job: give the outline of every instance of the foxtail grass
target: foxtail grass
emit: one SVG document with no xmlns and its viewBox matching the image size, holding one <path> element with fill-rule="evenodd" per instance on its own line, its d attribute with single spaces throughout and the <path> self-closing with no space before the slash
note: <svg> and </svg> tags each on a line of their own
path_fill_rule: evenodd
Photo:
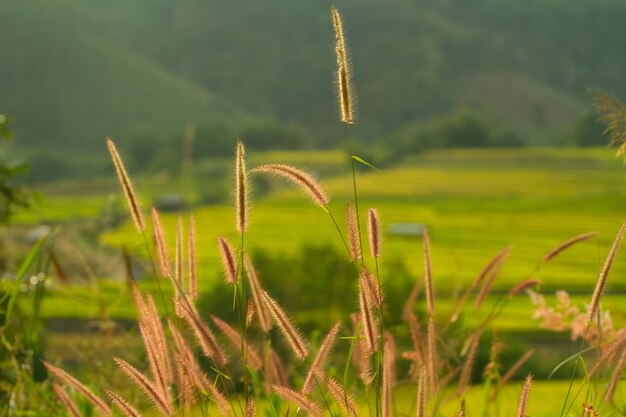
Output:
<svg viewBox="0 0 626 417">
<path fill-rule="evenodd" d="M 563 242 L 552 249 L 544 255 L 543 259 L 542 259 L 544 263 L 548 262 L 567 249 L 576 244 L 590 239 L 597 236 L 599 232 L 595 231 L 592 231 L 575 236 Z"/>
<path fill-rule="evenodd" d="M 71 417 L 83 417 L 77 405 L 59 384 L 53 382 L 52 387 L 55 393 L 59 398 L 65 409 Z"/>
<path fill-rule="evenodd" d="M 108 138 L 106 140 L 107 146 L 111 155 L 116 172 L 128 205 L 130 213 L 137 231 L 141 233 L 145 232 L 145 222 L 139 201 L 135 192 L 131 181 L 124 166 L 123 162 L 112 139 Z"/>
<path fill-rule="evenodd" d="M 196 228 L 194 215 L 192 213 L 189 220 L 188 243 L 188 286 L 189 294 L 192 300 L 196 300 L 198 297 L 198 279 L 197 266 L 196 243 Z"/>
<path fill-rule="evenodd" d="M 237 264 L 235 253 L 230 243 L 222 236 L 218 236 L 218 246 L 223 267 L 224 272 L 224 276 L 227 283 L 232 284 L 237 284 Z"/>
<path fill-rule="evenodd" d="M 372 257 L 376 258 L 380 257 L 381 247 L 381 236 L 379 216 L 378 211 L 371 207 L 368 211 L 368 232 L 370 247 L 370 252 Z"/>
<path fill-rule="evenodd" d="M 144 375 L 126 361 L 118 357 L 114 357 L 114 360 L 119 367 L 135 385 L 143 391 L 147 397 L 159 411 L 162 415 L 170 417 L 175 415 L 173 406 L 154 384 Z"/>
<path fill-rule="evenodd" d="M 122 397 L 118 394 L 113 391 L 109 390 L 105 390 L 106 395 L 108 396 L 114 406 L 127 417 L 142 417 L 142 415 L 131 405 Z"/>
<path fill-rule="evenodd" d="M 331 353 L 337 338 L 339 332 L 341 328 L 341 323 L 337 322 L 333 326 L 324 339 L 313 361 L 302 388 L 302 393 L 306 394 L 312 391 L 316 376 L 323 375 L 323 368 Z"/>
<path fill-rule="evenodd" d="M 245 148 L 242 141 L 238 139 L 236 146 L 236 160 L 235 164 L 236 182 L 235 190 L 236 222 L 236 228 L 238 232 L 242 233 L 246 231 L 248 226 L 248 186 L 246 166 L 245 155 Z"/>
<path fill-rule="evenodd" d="M 261 291 L 261 297 L 264 305 L 270 313 L 275 322 L 297 359 L 302 360 L 308 356 L 308 350 L 302 334 L 294 325 L 280 306 L 266 291 Z"/>
<path fill-rule="evenodd" d="M 105 402 L 86 386 L 78 380 L 63 370 L 43 360 L 44 367 L 62 383 L 73 388 L 82 395 L 96 408 L 105 416 L 110 416 L 112 412 L 110 407 Z"/>
<path fill-rule="evenodd" d="M 321 406 L 310 400 L 305 396 L 297 392 L 290 388 L 284 386 L 274 385 L 272 387 L 273 391 L 277 393 L 280 397 L 287 401 L 291 402 L 295 404 L 302 410 L 307 413 L 312 415 L 321 417 L 323 413 L 323 410 Z"/>
<path fill-rule="evenodd" d="M 310 196 L 314 203 L 321 207 L 326 208 L 330 201 L 330 199 L 319 183 L 315 180 L 306 172 L 290 166 L 282 164 L 267 164 L 255 168 L 250 171 L 253 173 L 268 173 L 285 179 L 293 183 Z"/>
<path fill-rule="evenodd" d="M 589 308 L 587 317 L 589 322 L 591 321 L 599 305 L 602 294 L 610 271 L 614 260 L 622 241 L 624 234 L 626 231 L 626 221 L 621 226 L 619 231 L 615 238 L 601 271 L 599 275 Z"/>
<path fill-rule="evenodd" d="M 529 396 L 532 383 L 532 374 L 528 374 L 524 382 L 520 396 L 518 404 L 517 417 L 528 417 L 526 412 Z"/>
<path fill-rule="evenodd" d="M 343 29 L 343 25 L 342 18 L 338 10 L 332 6 L 332 16 L 336 42 L 335 48 L 337 63 L 336 75 L 337 79 L 337 90 L 341 121 L 348 125 L 354 123 L 354 94 L 351 81 L 351 71 L 345 37 Z"/>
</svg>

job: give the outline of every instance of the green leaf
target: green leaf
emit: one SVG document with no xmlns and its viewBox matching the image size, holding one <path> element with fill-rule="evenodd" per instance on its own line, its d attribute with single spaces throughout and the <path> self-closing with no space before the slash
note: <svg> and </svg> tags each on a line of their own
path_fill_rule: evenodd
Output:
<svg viewBox="0 0 626 417">
<path fill-rule="evenodd" d="M 26 273 L 29 269 L 37 257 L 44 242 L 45 242 L 46 238 L 42 238 L 35 244 L 22 264 L 13 283 L 13 287 L 11 293 L 8 303 L 4 325 L 10 322 L 14 311 L 17 298 L 19 294 L 20 285 L 22 282 Z"/>
<path fill-rule="evenodd" d="M 352 159 L 374 170 L 383 176 L 402 188 L 406 195 L 410 197 L 411 198 L 413 197 L 407 189 L 394 178 L 390 176 L 370 163 L 366 161 L 360 157 L 356 155 L 352 155 Z"/>
</svg>

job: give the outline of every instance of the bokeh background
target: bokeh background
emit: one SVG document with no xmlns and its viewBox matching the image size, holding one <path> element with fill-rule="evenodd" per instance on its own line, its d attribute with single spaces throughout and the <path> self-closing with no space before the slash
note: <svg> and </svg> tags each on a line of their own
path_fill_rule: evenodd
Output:
<svg viewBox="0 0 626 417">
<path fill-rule="evenodd" d="M 345 126 L 340 123 L 336 103 L 334 37 L 328 1 L 108 0 L 1 0 L 0 5 L 0 132 L 0 158 L 9 169 L 0 172 L 3 187 L 21 187 L 17 195 L 30 207 L 3 214 L 7 224 L 0 227 L 0 273 L 9 283 L 36 239 L 53 231 L 56 237 L 44 275 L 50 278 L 41 306 L 40 336 L 34 350 L 51 360 L 92 361 L 106 380 L 107 354 L 137 342 L 131 330 L 135 314 L 125 281 L 129 270 L 144 289 L 155 290 L 142 237 L 132 228 L 103 138 L 114 138 L 145 206 L 159 207 L 172 245 L 177 215 L 195 213 L 198 229 L 201 308 L 228 316 L 232 296 L 223 285 L 215 238 L 220 234 L 237 241 L 232 203 L 234 146 L 238 137 L 247 145 L 249 167 L 270 162 L 290 163 L 311 172 L 334 197 L 330 206 L 340 221 L 353 188 Z M 626 3 L 619 0 L 388 0 L 340 0 L 336 5 L 344 16 L 357 102 L 357 120 L 350 130 L 355 154 L 377 169 L 358 163 L 357 179 L 362 208 L 378 207 L 384 235 L 381 275 L 389 297 L 389 320 L 400 328 L 402 303 L 422 276 L 422 230 L 431 232 L 435 285 L 444 319 L 459 296 L 493 255 L 510 244 L 513 249 L 492 287 L 495 297 L 525 278 L 537 278 L 548 303 L 556 304 L 555 291 L 565 289 L 582 310 L 590 298 L 599 270 L 626 210 L 623 163 L 608 146 L 589 89 L 602 89 L 626 97 Z M 251 225 L 246 244 L 267 284 L 309 334 L 356 309 L 355 283 L 346 282 L 351 273 L 340 239 L 328 217 L 298 192 L 277 181 L 254 176 Z M 532 346 L 538 353 L 527 367 L 543 378 L 580 345 L 571 343 L 569 326 L 556 333 L 542 327 L 527 296 L 514 299 L 494 324 L 494 335 L 509 343 L 508 362 Z M 603 303 L 617 329 L 624 324 L 626 262 L 618 254 Z M 568 250 L 544 265 L 541 256 L 564 240 L 591 230 L 599 235 Z M 468 308 L 461 325 L 478 325 L 489 311 Z M 37 274 L 22 284 L 24 296 L 37 288 Z M 481 362 L 486 364 L 489 347 L 485 341 Z"/>
</svg>

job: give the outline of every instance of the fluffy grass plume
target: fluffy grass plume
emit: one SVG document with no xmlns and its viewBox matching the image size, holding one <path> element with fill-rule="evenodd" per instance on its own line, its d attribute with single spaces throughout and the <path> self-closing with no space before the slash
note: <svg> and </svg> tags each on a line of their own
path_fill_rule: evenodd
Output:
<svg viewBox="0 0 626 417">
<path fill-rule="evenodd" d="M 366 290 L 366 296 L 370 303 L 372 303 L 375 307 L 380 308 L 382 307 L 383 298 L 383 294 L 377 279 L 376 279 L 366 267 L 362 266 L 360 269 L 359 279 L 363 284 L 363 285 Z"/>
<path fill-rule="evenodd" d="M 532 374 L 528 374 L 524 382 L 520 396 L 518 404 L 517 417 L 528 417 L 526 413 L 527 405 L 531 387 L 532 383 Z"/>
<path fill-rule="evenodd" d="M 248 280 L 254 305 L 253 309 L 248 311 L 254 311 L 258 319 L 261 329 L 266 333 L 270 331 L 272 326 L 267 310 L 263 302 L 261 294 L 262 288 L 259 278 L 253 265 L 247 254 L 244 254 L 244 266 Z"/>
<path fill-rule="evenodd" d="M 184 232 L 183 225 L 182 217 L 178 215 L 177 220 L 176 236 L 175 245 L 175 266 L 174 277 L 178 283 L 181 288 L 183 284 L 183 260 L 184 256 L 183 239 Z"/>
<path fill-rule="evenodd" d="M 159 267 L 163 276 L 172 277 L 168 250 L 164 232 L 158 211 L 154 208 L 151 209 L 151 215 L 155 245 L 156 247 L 157 259 Z"/>
<path fill-rule="evenodd" d="M 426 397 L 426 389 L 427 383 L 426 368 L 422 366 L 419 370 L 419 374 L 417 391 L 416 400 L 416 417 L 425 417 Z"/>
<path fill-rule="evenodd" d="M 371 255 L 376 258 L 380 257 L 381 245 L 381 233 L 380 226 L 379 215 L 377 210 L 373 208 L 369 208 L 367 214 L 368 212 L 368 231 Z"/>
<path fill-rule="evenodd" d="M 501 268 L 508 256 L 510 252 L 510 250 L 503 253 L 498 259 L 489 272 L 487 277 L 484 282 L 475 300 L 474 305 L 476 309 L 480 308 L 480 307 L 490 291 L 491 287 Z"/>
<path fill-rule="evenodd" d="M 368 342 L 363 335 L 364 331 L 360 314 L 354 312 L 351 316 L 353 327 L 353 332 L 357 338 L 357 341 L 354 350 L 352 360 L 359 370 L 359 377 L 364 384 L 369 387 L 374 377 L 372 363 L 371 359 L 372 355 L 372 351 L 368 347 Z"/>
<path fill-rule="evenodd" d="M 162 394 L 148 378 L 131 365 L 122 359 L 117 357 L 112 358 L 120 368 L 128 377 L 128 378 L 142 390 L 163 416 L 174 416 L 174 410 L 172 405 Z"/>
<path fill-rule="evenodd" d="M 323 208 L 329 204 L 330 199 L 326 193 L 317 181 L 307 173 L 299 169 L 283 164 L 267 164 L 255 168 L 250 172 L 257 173 L 267 173 L 286 179 L 302 189 L 307 194 L 310 196 L 314 203 Z"/>
<path fill-rule="evenodd" d="M 287 401 L 297 404 L 298 407 L 307 413 L 312 415 L 321 417 L 323 413 L 323 409 L 319 405 L 305 397 L 305 396 L 287 387 L 283 386 L 273 385 L 272 387 L 273 391 L 277 393 L 280 397 Z"/>
<path fill-rule="evenodd" d="M 391 334 L 386 331 L 384 338 L 382 380 L 382 417 L 392 417 L 392 387 L 394 383 L 395 365 L 395 343 Z"/>
<path fill-rule="evenodd" d="M 156 388 L 161 395 L 165 398 L 167 398 L 169 393 L 162 366 L 160 366 L 157 350 L 154 341 L 151 340 L 151 336 L 145 327 L 140 324 L 139 331 L 144 342 L 145 349 L 151 373 L 155 383 Z"/>
<path fill-rule="evenodd" d="M 596 375 L 600 368 L 607 364 L 612 363 L 618 355 L 620 351 L 625 348 L 626 344 L 626 332 L 622 332 L 616 339 L 612 341 L 606 346 L 602 349 L 602 353 L 592 366 L 589 371 L 589 377 L 592 378 Z"/>
<path fill-rule="evenodd" d="M 237 263 L 235 253 L 233 249 L 231 244 L 222 236 L 218 236 L 217 241 L 224 272 L 224 276 L 227 283 L 232 284 L 237 284 Z"/>
<path fill-rule="evenodd" d="M 249 397 L 246 404 L 246 412 L 245 416 L 248 417 L 255 417 L 256 415 L 256 409 L 254 401 L 252 398 L 253 397 Z"/>
<path fill-rule="evenodd" d="M 378 337 L 379 337 L 377 321 L 375 315 L 373 302 L 368 295 L 369 290 L 367 285 L 362 278 L 359 281 L 359 290 L 358 294 L 359 298 L 360 314 L 362 326 L 362 330 L 365 336 L 366 347 L 369 352 L 374 352 L 378 351 Z"/>
<path fill-rule="evenodd" d="M 118 177 L 120 183 L 128 204 L 132 219 L 138 232 L 143 233 L 145 230 L 145 223 L 142 211 L 131 181 L 127 173 L 121 158 L 114 143 L 110 137 L 106 139 L 107 146 L 112 158 Z"/>
<path fill-rule="evenodd" d="M 465 360 L 459 379 L 456 395 L 458 397 L 462 396 L 469 384 L 477 353 L 480 339 L 480 333 L 476 332 L 472 336 Z"/>
<path fill-rule="evenodd" d="M 604 398 L 604 403 L 611 403 L 613 400 L 617 385 L 621 379 L 624 369 L 626 366 L 626 350 L 623 350 L 619 360 L 615 366 L 608 385 Z"/>
<path fill-rule="evenodd" d="M 178 307 L 182 313 L 182 317 L 192 330 L 196 337 L 196 339 L 200 345 L 205 356 L 214 360 L 218 366 L 222 366 L 227 362 L 227 358 L 225 354 L 212 331 L 201 319 L 195 308 L 182 301 L 177 300 Z"/>
<path fill-rule="evenodd" d="M 347 241 L 349 249 L 350 256 L 350 260 L 354 262 L 361 258 L 361 252 L 359 240 L 359 235 L 357 215 L 356 208 L 348 203 L 346 207 L 345 218 L 347 234 Z"/>
<path fill-rule="evenodd" d="M 236 348 L 240 353 L 243 341 L 240 334 L 226 322 L 215 316 L 211 316 L 214 323 L 235 350 Z M 252 369 L 257 370 L 261 368 L 262 364 L 262 360 L 259 354 L 247 343 L 245 347 L 248 364 Z"/>
<path fill-rule="evenodd" d="M 45 361 L 42 361 L 47 371 L 56 377 L 62 383 L 73 388 L 82 395 L 95 407 L 100 410 L 103 415 L 108 416 L 112 414 L 111 408 L 106 403 L 83 384 L 75 378 L 63 370 Z"/>
<path fill-rule="evenodd" d="M 533 287 L 535 287 L 541 284 L 540 280 L 533 278 L 530 278 L 523 280 L 511 288 L 507 294 L 507 298 L 513 298 L 525 291 Z"/>
<path fill-rule="evenodd" d="M 269 391 L 272 385 L 288 386 L 288 379 L 283 362 L 278 355 L 274 350 L 270 348 L 269 353 L 265 355 L 265 363 L 264 365 L 266 388 Z"/>
<path fill-rule="evenodd" d="M 303 394 L 308 394 L 312 389 L 317 375 L 323 374 L 323 367 L 330 354 L 331 353 L 341 327 L 341 322 L 337 322 L 333 326 L 322 343 L 307 375 L 302 389 Z"/>
<path fill-rule="evenodd" d="M 429 234 L 427 229 L 424 229 L 423 234 L 424 267 L 424 279 L 426 292 L 427 310 L 429 316 L 434 316 L 435 311 L 435 307 L 434 290 L 432 278 L 431 256 L 430 249 L 430 239 Z"/>
<path fill-rule="evenodd" d="M 65 391 L 61 386 L 56 383 L 52 383 L 52 387 L 54 391 L 61 401 L 66 411 L 73 417 L 83 417 L 79 410 L 77 405 Z"/>
<path fill-rule="evenodd" d="M 176 382 L 177 402 L 178 406 L 183 408 L 186 410 L 190 410 L 193 406 L 196 400 L 193 379 L 187 369 L 184 358 L 179 352 L 174 352 L 174 362 L 178 365 L 176 368 Z"/>
<path fill-rule="evenodd" d="M 328 391 L 333 399 L 342 409 L 348 417 L 358 417 L 358 406 L 356 401 L 351 393 L 346 391 L 342 385 L 336 380 L 328 377 L 327 382 Z"/>
<path fill-rule="evenodd" d="M 600 233 L 596 231 L 592 231 L 575 236 L 563 242 L 552 249 L 544 255 L 543 260 L 544 263 L 549 261 L 565 250 L 577 243 L 593 238 Z"/>
<path fill-rule="evenodd" d="M 166 383 L 170 383 L 173 377 L 173 373 L 168 350 L 165 333 L 152 295 L 148 294 L 146 298 L 147 315 L 146 319 L 147 325 L 150 329 L 151 339 L 153 339 L 156 349 L 157 357 L 159 364 L 162 368 Z"/>
<path fill-rule="evenodd" d="M 351 84 L 351 70 L 346 45 L 346 41 L 343 30 L 343 25 L 341 15 L 333 5 L 332 10 L 332 16 L 336 42 L 335 48 L 337 63 L 336 75 L 337 77 L 338 100 L 339 104 L 341 121 L 347 124 L 354 124 L 354 96 Z"/>
<path fill-rule="evenodd" d="M 618 146 L 617 156 L 621 156 L 626 149 L 626 109 L 617 97 L 600 90 L 591 90 L 594 97 L 594 104 L 598 112 L 602 121 L 606 123 L 607 126 L 604 133 L 609 135 L 609 142 L 611 146 Z"/>
<path fill-rule="evenodd" d="M 143 417 L 133 406 L 129 404 L 126 400 L 116 393 L 110 390 L 105 390 L 105 392 L 112 404 L 126 416 L 129 417 Z"/>
<path fill-rule="evenodd" d="M 601 271 L 599 275 L 588 312 L 587 320 L 591 321 L 595 312 L 598 307 L 608 276 L 615 257 L 618 251 L 625 232 L 626 232 L 626 221 L 621 226 L 619 231 L 615 238 Z"/>
<path fill-rule="evenodd" d="M 418 367 L 424 366 L 426 363 L 426 350 L 424 346 L 424 337 L 419 323 L 415 314 L 411 311 L 408 315 L 406 319 L 408 323 L 412 342 L 414 351 L 416 354 L 417 363 Z M 419 368 L 415 368 L 416 371 Z"/>
<path fill-rule="evenodd" d="M 305 342 L 300 332 L 293 324 L 279 305 L 266 291 L 261 291 L 261 295 L 264 305 L 269 311 L 274 320 L 294 354 L 299 360 L 303 360 L 308 354 Z"/>
<path fill-rule="evenodd" d="M 200 391 L 208 391 L 210 383 L 202 372 L 191 348 L 176 327 L 168 319 L 168 325 L 176 347 L 177 364 L 185 370 L 186 375 Z M 179 385 L 177 390 L 182 391 L 188 388 Z M 188 381 L 181 381 L 185 383 Z"/>
<path fill-rule="evenodd" d="M 248 188 L 245 155 L 245 148 L 242 142 L 238 139 L 236 146 L 236 164 L 235 168 L 236 176 L 236 185 L 235 189 L 236 195 L 236 227 L 238 232 L 242 233 L 247 230 L 248 222 L 248 204 L 247 200 L 248 194 Z"/>
<path fill-rule="evenodd" d="M 428 361 L 427 363 L 429 376 L 430 392 L 433 396 L 437 391 L 437 363 L 436 340 L 436 331 L 433 317 L 431 315 L 428 319 L 427 331 L 428 355 Z"/>
<path fill-rule="evenodd" d="M 192 300 L 196 300 L 198 296 L 197 271 L 196 239 L 196 231 L 195 218 L 191 213 L 189 222 L 188 245 L 188 287 L 190 296 Z"/>
</svg>

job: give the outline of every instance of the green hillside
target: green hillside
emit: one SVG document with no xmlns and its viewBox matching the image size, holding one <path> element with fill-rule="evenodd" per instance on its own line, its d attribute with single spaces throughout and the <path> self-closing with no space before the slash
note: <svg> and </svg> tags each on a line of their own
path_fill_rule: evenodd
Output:
<svg viewBox="0 0 626 417">
<path fill-rule="evenodd" d="M 15 130 L 22 146 L 99 144 L 105 134 L 121 136 L 140 130 L 180 132 L 189 120 L 201 126 L 219 122 L 240 122 L 246 113 L 281 125 L 290 124 L 308 129 L 313 146 L 333 145 L 341 133 L 337 120 L 333 82 L 334 54 L 329 2 L 288 2 L 272 0 L 249 2 L 136 0 L 130 1 L 62 0 L 54 2 L 6 0 L 0 15 L 0 111 L 15 115 Z M 567 128 L 591 110 L 587 87 L 600 87 L 626 95 L 626 84 L 622 82 L 626 61 L 622 54 L 625 35 L 626 4 L 617 0 L 530 0 L 522 3 L 511 0 L 443 0 L 435 2 L 399 0 L 383 1 L 344 0 L 338 5 L 345 19 L 358 99 L 358 123 L 353 131 L 363 139 L 376 140 L 436 117 L 469 110 L 525 135 L 525 141 L 537 145 L 544 132 Z"/>
<path fill-rule="evenodd" d="M 241 109 L 225 100 L 120 45 L 114 44 L 85 30 L 62 16 L 63 10 L 50 6 L 45 2 L 6 2 L 0 15 L 0 49 L 4 52 L 0 63 L 0 110 L 15 116 L 15 133 L 24 147 L 36 147 L 49 145 L 52 152 L 62 147 L 62 153 L 72 149 L 79 153 L 95 143 L 102 147 L 104 136 L 122 137 L 135 129 L 146 129 L 164 131 L 182 131 L 188 122 L 209 123 L 213 122 L 234 123 L 246 115 Z"/>
</svg>

